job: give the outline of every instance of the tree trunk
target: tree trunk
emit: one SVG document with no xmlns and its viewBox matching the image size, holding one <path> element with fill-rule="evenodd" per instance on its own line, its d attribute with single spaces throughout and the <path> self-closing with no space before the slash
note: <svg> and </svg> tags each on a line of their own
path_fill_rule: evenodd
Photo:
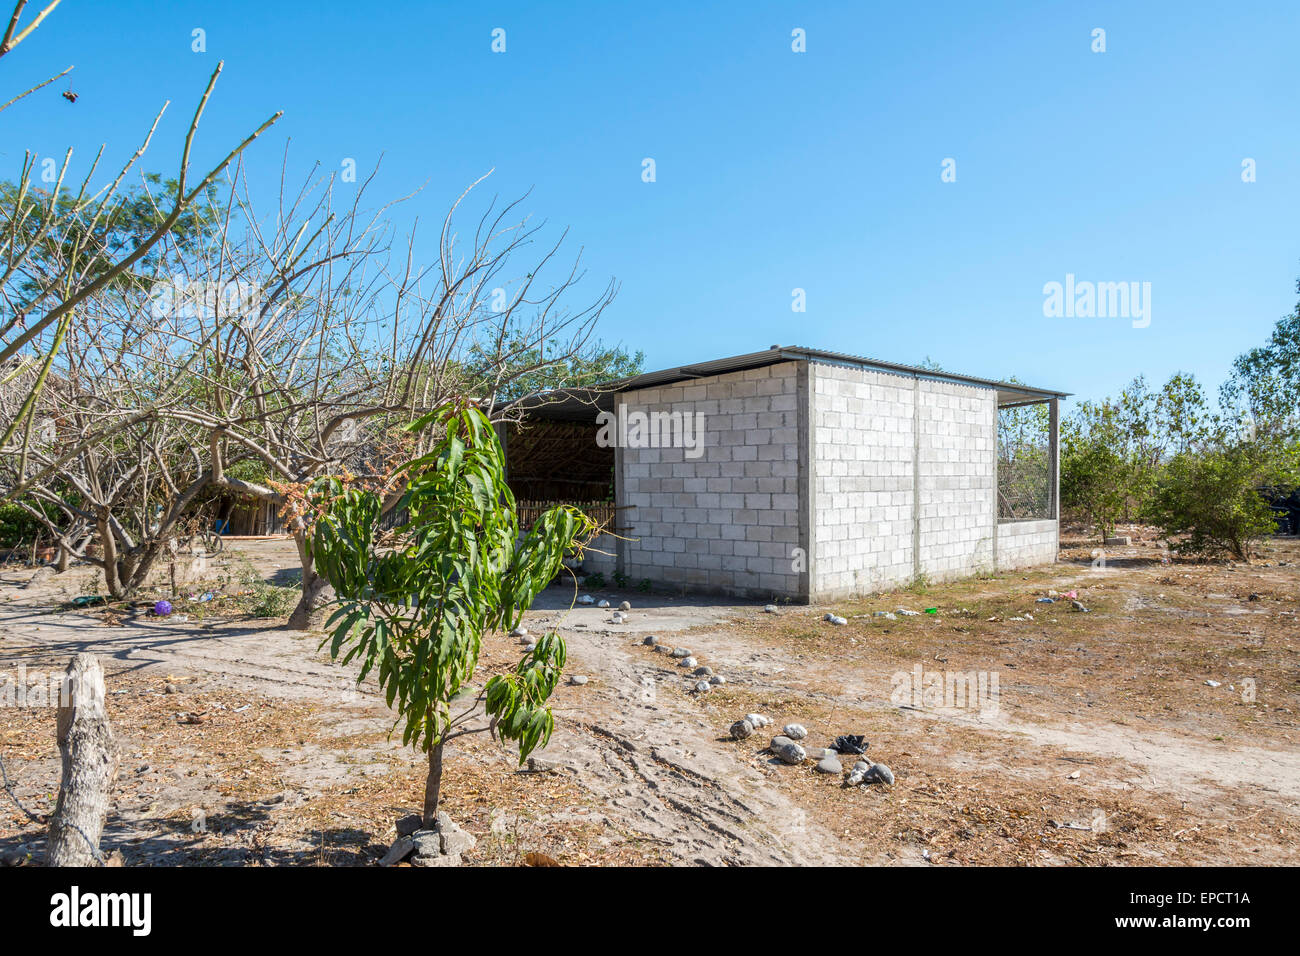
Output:
<svg viewBox="0 0 1300 956">
<path fill-rule="evenodd" d="M 98 522 L 99 542 L 102 550 L 103 568 L 106 589 L 111 597 L 116 598 L 124 597 L 119 576 L 117 541 L 113 538 L 106 513 L 100 515 Z"/>
<path fill-rule="evenodd" d="M 310 556 L 306 543 L 305 531 L 297 529 L 294 534 L 302 569 L 302 592 L 299 602 L 290 616 L 287 625 L 290 629 L 305 630 L 320 629 L 326 617 L 325 607 L 334 600 L 335 594 L 333 587 L 321 576 L 314 571 L 314 559 Z"/>
<path fill-rule="evenodd" d="M 314 572 L 304 569 L 304 583 L 300 600 L 289 618 L 287 625 L 290 629 L 307 630 L 320 629 L 326 617 L 326 605 L 333 601 L 335 594 L 334 590 L 325 579 Z"/>
<path fill-rule="evenodd" d="M 422 817 L 424 829 L 432 828 L 438 807 L 442 769 L 442 763 L 443 743 L 439 742 L 429 751 L 429 769 L 426 781 L 424 804 Z"/>
<path fill-rule="evenodd" d="M 117 771 L 117 755 L 106 709 L 106 693 L 103 672 L 97 656 L 80 652 L 68 666 L 57 716 L 57 738 L 62 758 L 62 775 L 57 805 L 49 826 L 47 866 L 91 866 L 103 862 L 99 844 L 108 812 L 109 792 Z"/>
</svg>

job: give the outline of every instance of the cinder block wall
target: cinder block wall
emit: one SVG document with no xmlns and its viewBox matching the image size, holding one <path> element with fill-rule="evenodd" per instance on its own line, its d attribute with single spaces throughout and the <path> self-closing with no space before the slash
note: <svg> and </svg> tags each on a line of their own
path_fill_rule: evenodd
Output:
<svg viewBox="0 0 1300 956">
<path fill-rule="evenodd" d="M 1028 520 L 1002 523 L 998 528 L 997 566 L 1001 570 L 1006 570 L 1052 563 L 1056 560 L 1059 549 L 1059 523 L 1054 520 Z"/>
<path fill-rule="evenodd" d="M 912 378 L 883 372 L 812 363 L 809 370 L 810 422 L 812 433 L 812 502 L 814 598 L 848 595 L 884 589 L 910 580 L 914 573 L 914 384 Z"/>
<path fill-rule="evenodd" d="M 791 555 L 800 542 L 798 363 L 789 362 L 762 368 L 623 393 L 618 399 L 629 411 L 703 413 L 706 430 L 702 457 L 687 458 L 682 448 L 621 448 L 618 458 L 619 504 L 632 506 L 624 512 L 627 540 L 620 542 L 620 566 L 627 577 L 749 597 L 798 596 L 801 580 Z"/>
<path fill-rule="evenodd" d="M 994 568 L 997 399 L 994 389 L 814 362 L 810 367 L 812 450 L 813 600 L 826 600 L 901 586 L 922 575 L 936 582 Z"/>
<path fill-rule="evenodd" d="M 995 389 L 921 379 L 917 380 L 920 440 L 918 452 L 920 480 L 920 573 L 931 581 L 943 580 L 994 570 L 997 397 Z"/>
<path fill-rule="evenodd" d="M 583 570 L 588 573 L 601 573 L 607 580 L 612 581 L 612 576 L 617 569 L 618 540 L 615 536 L 608 534 L 600 534 L 590 541 L 586 550 L 582 564 Z"/>
<path fill-rule="evenodd" d="M 996 389 L 817 362 L 787 362 L 763 368 L 624 393 L 618 399 L 628 412 L 704 414 L 704 454 L 690 459 L 682 447 L 620 448 L 616 458 L 617 497 L 626 540 L 618 541 L 617 568 L 632 579 L 762 599 L 773 597 L 821 601 L 897 587 L 920 576 L 939 581 L 1000 568 L 1049 563 L 1057 556 L 1057 521 L 996 523 Z"/>
</svg>

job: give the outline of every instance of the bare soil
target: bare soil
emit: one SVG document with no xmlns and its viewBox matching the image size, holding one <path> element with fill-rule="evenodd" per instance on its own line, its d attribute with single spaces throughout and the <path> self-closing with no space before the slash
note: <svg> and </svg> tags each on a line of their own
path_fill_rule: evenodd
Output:
<svg viewBox="0 0 1300 956">
<path fill-rule="evenodd" d="M 1300 540 L 1272 538 L 1252 564 L 1198 563 L 1171 557 L 1152 540 L 1108 552 L 1102 568 L 1087 541 L 1066 539 L 1060 563 L 1047 568 L 890 593 L 828 607 L 782 606 L 776 614 L 727 600 L 608 590 L 594 596 L 634 605 L 627 624 L 611 624 L 609 610 L 571 605 L 573 587 L 552 587 L 526 616 L 531 631 L 557 626 L 570 646 L 569 673 L 588 676 L 585 686 L 561 685 L 553 701 L 557 730 L 544 755 L 558 769 L 533 773 L 484 735 L 458 740 L 447 762 L 443 807 L 479 840 L 470 864 L 516 864 L 535 852 L 569 864 L 1295 864 L 1300 858 Z M 0 573 L 0 680 L 38 685 L 83 649 L 103 656 L 121 761 L 104 847 L 121 850 L 128 864 L 371 864 L 394 838 L 393 822 L 421 804 L 423 760 L 388 736 L 393 718 L 372 684 L 360 688 L 318 648 L 320 636 L 282 628 L 271 586 L 292 586 L 298 563 L 289 541 L 243 541 L 182 589 L 208 601 L 181 602 L 171 619 L 123 606 L 71 607 L 70 599 L 95 592 L 89 568 L 50 577 L 15 568 Z M 17 802 L 38 817 L 52 811 L 60 773 L 52 707 L 0 707 L 0 750 Z M 805 725 L 810 746 L 827 746 L 839 733 L 865 734 L 871 758 L 892 768 L 896 785 L 847 788 L 842 777 L 777 763 L 762 748 L 786 721 Z M 44 828 L 0 792 L 0 860 L 40 863 Z M 923 677 L 982 674 L 998 688 L 978 701 L 910 694 L 917 667 Z M 728 681 L 707 695 L 694 695 L 688 669 L 641 642 L 648 633 L 683 647 Z M 476 683 L 516 662 L 519 644 L 503 634 L 488 638 Z M 730 723 L 755 710 L 775 724 L 746 741 L 729 739 Z M 843 627 L 822 620 L 828 609 L 849 619 Z M 1068 590 L 1089 610 L 1073 609 Z"/>
</svg>

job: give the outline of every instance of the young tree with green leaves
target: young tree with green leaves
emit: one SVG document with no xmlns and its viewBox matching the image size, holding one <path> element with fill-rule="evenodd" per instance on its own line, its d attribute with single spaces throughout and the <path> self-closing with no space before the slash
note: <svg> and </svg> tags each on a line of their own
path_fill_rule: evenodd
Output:
<svg viewBox="0 0 1300 956">
<path fill-rule="evenodd" d="M 397 709 L 404 744 L 420 748 L 429 760 L 422 819 L 430 827 L 438 807 L 445 745 L 463 735 L 486 732 L 517 743 L 520 761 L 549 741 L 554 722 L 547 703 L 565 665 L 566 647 L 558 632 L 544 634 L 509 673 L 494 676 L 467 700 L 485 632 L 517 628 L 523 612 L 561 570 L 561 559 L 597 531 L 590 518 L 570 507 L 552 508 L 521 538 L 513 496 L 505 480 L 504 455 L 490 421 L 475 405 L 459 400 L 440 407 L 410 426 L 438 436 L 431 450 L 401 468 L 407 486 L 400 502 L 410 513 L 396 546 L 383 548 L 378 541 L 386 492 L 323 478 L 313 491 L 318 506 L 310 548 L 318 568 L 332 582 L 337 606 L 326 625 L 332 658 L 360 662 L 359 681 L 374 672 L 390 707 Z"/>
<path fill-rule="evenodd" d="M 1288 446 L 1253 435 L 1226 436 L 1206 447 L 1177 454 L 1162 471 L 1145 514 L 1166 536 L 1179 539 L 1173 548 L 1186 552 L 1209 555 L 1226 553 L 1243 560 L 1248 558 L 1254 541 L 1277 530 L 1273 511 L 1261 491 L 1266 488 L 1293 487 L 1300 475 L 1295 445 Z"/>
<path fill-rule="evenodd" d="M 1132 463 L 1125 453 L 1126 445 L 1118 406 L 1108 401 L 1097 404 L 1085 402 L 1077 408 L 1074 415 L 1062 423 L 1061 444 L 1060 495 L 1063 508 L 1074 508 L 1084 513 L 1103 541 L 1110 536 L 1128 500 L 1133 470 Z"/>
</svg>

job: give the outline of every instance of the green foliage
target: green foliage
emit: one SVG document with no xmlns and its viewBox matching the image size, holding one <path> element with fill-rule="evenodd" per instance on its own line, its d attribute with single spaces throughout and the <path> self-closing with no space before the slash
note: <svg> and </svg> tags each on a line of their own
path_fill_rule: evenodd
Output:
<svg viewBox="0 0 1300 956">
<path fill-rule="evenodd" d="M 1245 436 L 1217 447 L 1177 454 L 1163 470 L 1145 515 L 1167 535 L 1183 538 L 1173 546 L 1180 551 L 1211 555 L 1226 553 L 1245 559 L 1253 541 L 1277 529 L 1271 508 L 1259 490 L 1264 487 L 1285 488 L 1296 484 L 1296 448 L 1286 449 Z"/>
<path fill-rule="evenodd" d="M 639 581 L 637 585 L 637 591 L 644 593 L 651 592 L 653 584 L 651 580 L 647 578 L 644 578 Z"/>
<path fill-rule="evenodd" d="M 326 478 L 313 490 L 321 511 L 310 546 L 319 572 L 334 586 L 338 605 L 326 625 L 331 656 L 344 662 L 360 661 L 360 679 L 374 671 L 388 703 L 398 711 L 403 742 L 432 752 L 454 734 L 450 703 L 473 676 L 485 631 L 517 627 L 523 612 L 560 571 L 562 557 L 594 532 L 594 522 L 575 509 L 560 506 L 546 511 L 521 541 L 514 499 L 505 480 L 503 451 L 487 418 L 471 404 L 444 405 L 411 426 L 413 430 L 432 429 L 441 436 L 429 453 L 403 466 L 409 483 L 398 509 L 408 509 L 409 522 L 398 530 L 401 544 L 388 550 L 377 547 L 381 494 Z M 492 677 L 484 689 L 486 709 L 500 738 L 518 742 L 521 760 L 549 739 L 553 724 L 547 701 L 565 665 L 566 647 L 557 633 L 542 636 L 511 673 Z"/>
<path fill-rule="evenodd" d="M 998 436 L 997 450 L 998 518 L 1005 519 L 1040 518 L 1050 517 L 1050 410 L 1044 402 L 999 409 L 997 422 Z"/>
<path fill-rule="evenodd" d="M 1116 399 L 1081 403 L 1062 425 L 1060 493 L 1063 508 L 1083 511 L 1102 539 L 1110 535 L 1117 521 L 1135 519 L 1147 507 L 1155 485 L 1170 458 L 1203 445 L 1219 425 L 1208 412 L 1202 389 L 1193 376 L 1177 373 L 1155 393 L 1149 389 L 1143 377 L 1135 378 Z"/>
<path fill-rule="evenodd" d="M 590 590 L 600 590 L 605 588 L 607 583 L 603 573 L 597 572 L 586 576 L 583 583 L 586 588 Z"/>
<path fill-rule="evenodd" d="M 259 578 L 252 586 L 251 600 L 247 602 L 248 611 L 252 616 L 262 618 L 278 618 L 287 617 L 296 605 L 300 596 L 300 589 L 296 587 L 284 587 L 269 583 Z"/>
<path fill-rule="evenodd" d="M 1063 423 L 1061 438 L 1060 496 L 1063 508 L 1080 509 L 1088 518 L 1102 539 L 1109 536 L 1130 493 L 1132 472 L 1131 462 L 1123 453 L 1124 446 L 1115 406 L 1108 402 L 1097 406 L 1084 403 L 1072 420 Z"/>
<path fill-rule="evenodd" d="M 88 201 L 67 190 L 58 195 L 51 210 L 49 192 L 0 181 L 0 221 L 16 229 L 24 242 L 34 242 L 28 268 L 17 275 L 11 289 L 21 312 L 37 308 L 49 290 L 48 283 L 71 263 L 83 262 L 90 267 L 80 274 L 83 283 L 93 280 L 137 247 L 163 223 L 171 210 L 177 187 L 176 181 L 156 174 L 143 174 L 140 183 L 121 190 L 105 201 Z M 169 232 L 173 241 L 182 245 L 196 240 L 227 212 L 214 186 L 184 210 Z M 157 248 L 138 260 L 131 270 L 118 277 L 117 286 L 147 288 L 160 259 Z"/>
<path fill-rule="evenodd" d="M 1297 485 L 1300 446 L 1297 442 L 1297 401 L 1300 397 L 1300 305 L 1295 315 L 1279 322 L 1269 342 L 1238 357 L 1231 379 L 1220 390 L 1220 413 L 1210 412 L 1201 385 L 1191 375 L 1177 374 L 1155 392 L 1139 376 L 1114 400 L 1081 403 L 1061 428 L 1061 505 L 1083 511 L 1104 538 L 1121 518 L 1140 517 L 1159 526 L 1179 550 L 1204 554 L 1230 554 L 1245 559 L 1254 540 L 1276 529 L 1265 493 L 1287 491 Z"/>
<path fill-rule="evenodd" d="M 495 393 L 497 401 L 509 401 L 532 393 L 563 387 L 592 386 L 637 375 L 643 370 L 644 354 L 640 351 L 630 354 L 620 347 L 608 347 L 597 341 L 576 355 L 568 356 L 550 365 L 547 355 L 564 355 L 565 346 L 553 340 L 547 342 L 544 347 L 529 346 L 521 340 L 511 339 L 493 354 L 476 345 L 471 349 L 466 364 L 466 376 L 472 382 L 482 382 L 486 387 L 499 379 L 506 384 Z"/>
<path fill-rule="evenodd" d="M 10 502 L 0 502 L 0 547 L 11 548 L 29 545 L 38 538 L 45 535 L 45 529 L 39 520 L 17 504 Z"/>
<path fill-rule="evenodd" d="M 1221 403 L 1239 419 L 1244 421 L 1258 434 L 1295 439 L 1300 431 L 1300 302 L 1294 312 L 1277 322 L 1268 342 L 1239 356 L 1233 364 L 1233 373 L 1221 390 Z M 1295 286 L 1300 293 L 1300 279 Z"/>
</svg>

